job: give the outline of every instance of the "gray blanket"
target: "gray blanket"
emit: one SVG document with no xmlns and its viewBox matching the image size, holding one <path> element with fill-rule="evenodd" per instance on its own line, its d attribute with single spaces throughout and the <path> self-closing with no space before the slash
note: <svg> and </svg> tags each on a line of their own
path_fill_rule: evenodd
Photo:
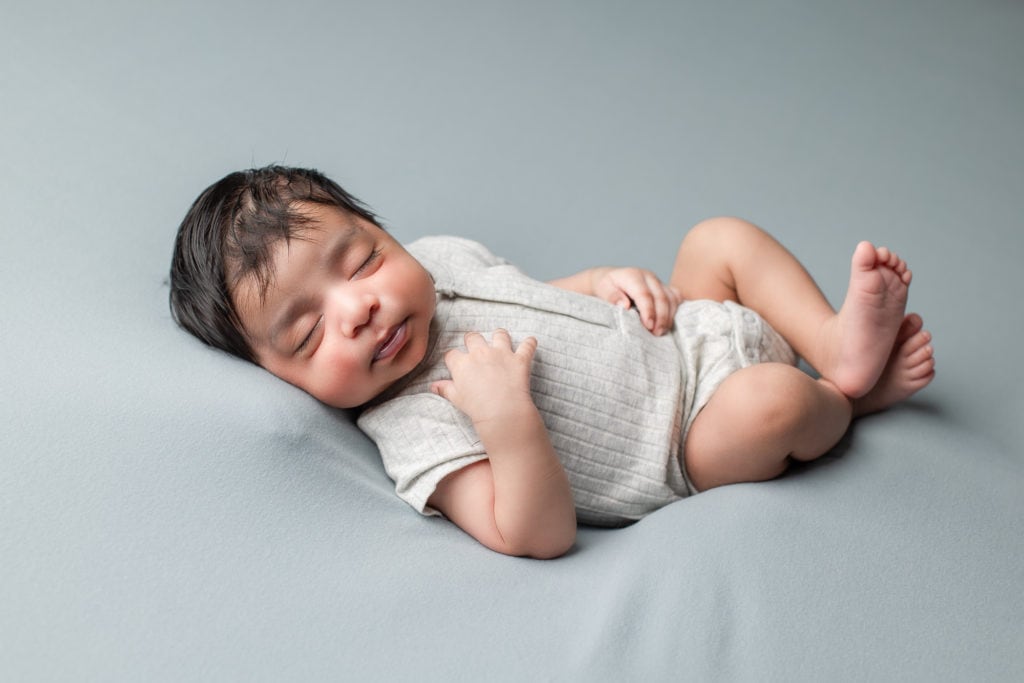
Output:
<svg viewBox="0 0 1024 683">
<path fill-rule="evenodd" d="M 959 0 L 884 2 L 475 3 L 61 2 L 6 7 L 0 21 L 0 589 L 0 680 L 21 680 L 995 680 L 1024 680 L 1024 393 L 1020 368 L 1024 162 L 1024 4 Z M 850 252 L 860 238 L 889 245 L 906 257 L 915 273 L 910 302 L 936 337 L 938 380 L 895 410 L 859 420 L 832 453 L 771 483 L 724 487 L 671 504 L 627 529 L 583 529 L 571 554 L 545 563 L 492 554 L 443 519 L 420 517 L 395 496 L 373 447 L 350 420 L 256 368 L 211 351 L 175 328 L 167 309 L 165 280 L 176 225 L 199 190 L 234 168 L 281 161 L 322 169 L 376 209 L 401 241 L 441 232 L 475 238 L 542 280 L 606 262 L 644 266 L 666 275 L 685 228 L 710 215 L 739 214 L 772 231 L 804 261 L 833 302 L 845 291 Z"/>
</svg>

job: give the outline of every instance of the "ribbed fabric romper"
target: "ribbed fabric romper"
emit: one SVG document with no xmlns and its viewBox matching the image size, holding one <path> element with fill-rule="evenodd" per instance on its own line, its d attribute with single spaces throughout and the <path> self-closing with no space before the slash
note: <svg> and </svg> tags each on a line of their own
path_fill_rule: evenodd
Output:
<svg viewBox="0 0 1024 683">
<path fill-rule="evenodd" d="M 469 419 L 451 403 L 430 391 L 431 382 L 450 377 L 442 357 L 449 349 L 463 346 L 466 331 L 479 331 L 487 337 L 499 327 L 509 331 L 515 347 L 526 336 L 536 336 L 538 345 L 531 372 L 531 393 L 569 478 L 580 523 L 620 527 L 695 491 L 683 470 L 681 446 L 692 419 L 724 378 L 741 367 L 768 360 L 794 363 L 795 355 L 783 339 L 753 312 L 731 302 L 687 301 L 678 309 L 673 332 L 657 338 L 643 327 L 636 312 L 534 280 L 475 242 L 455 237 L 427 237 L 406 246 L 433 276 L 438 297 L 427 354 L 417 368 L 363 410 L 357 425 L 377 444 L 387 473 L 395 481 L 397 495 L 422 514 L 438 514 L 426 505 L 437 484 L 448 474 L 487 457 Z"/>
</svg>

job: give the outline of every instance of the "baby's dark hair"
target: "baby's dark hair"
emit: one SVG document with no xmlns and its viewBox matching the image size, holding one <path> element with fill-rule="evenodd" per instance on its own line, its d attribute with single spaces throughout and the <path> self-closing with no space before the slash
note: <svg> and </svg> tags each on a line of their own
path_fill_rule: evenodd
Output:
<svg viewBox="0 0 1024 683">
<path fill-rule="evenodd" d="M 272 248 L 280 240 L 290 240 L 312 220 L 296 206 L 301 202 L 332 206 L 379 225 L 375 215 L 364 205 L 334 182 L 316 170 L 271 165 L 232 173 L 205 189 L 194 202 L 178 229 L 170 273 L 170 307 L 173 318 L 180 326 L 207 344 L 253 363 L 257 360 L 231 296 L 233 288 L 246 277 L 254 277 L 264 293 L 272 278 L 271 261 Z"/>
</svg>

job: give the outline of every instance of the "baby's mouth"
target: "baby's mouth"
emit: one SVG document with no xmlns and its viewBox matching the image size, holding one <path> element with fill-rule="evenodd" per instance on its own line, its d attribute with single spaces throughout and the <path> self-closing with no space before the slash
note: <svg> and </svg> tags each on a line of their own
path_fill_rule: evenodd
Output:
<svg viewBox="0 0 1024 683">
<path fill-rule="evenodd" d="M 393 329 L 377 348 L 373 356 L 373 362 L 384 360 L 393 356 L 398 353 L 404 345 L 408 338 L 407 327 L 408 319 L 404 319 L 398 326 Z"/>
</svg>

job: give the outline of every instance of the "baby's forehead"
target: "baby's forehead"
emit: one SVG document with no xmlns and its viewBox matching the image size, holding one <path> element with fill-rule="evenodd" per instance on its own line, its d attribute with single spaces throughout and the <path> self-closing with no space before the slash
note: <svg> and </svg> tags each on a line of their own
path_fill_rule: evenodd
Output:
<svg viewBox="0 0 1024 683">
<path fill-rule="evenodd" d="M 281 300 L 298 295 L 307 276 L 326 264 L 338 259 L 366 229 L 354 215 L 334 207 L 314 206 L 304 209 L 305 220 L 284 235 L 266 245 L 263 259 L 258 266 L 238 275 L 229 289 L 233 302 L 248 335 L 259 338 L 260 321 L 276 308 Z"/>
<path fill-rule="evenodd" d="M 339 227 L 345 229 L 353 220 L 348 213 L 335 207 L 318 205 L 307 202 L 294 202 L 288 209 L 287 220 L 277 220 L 278 226 L 271 229 L 249 230 L 252 234 L 247 235 L 242 232 L 228 238 L 234 242 L 228 249 L 230 256 L 226 259 L 228 288 L 233 297 L 236 289 L 244 288 L 250 280 L 255 282 L 262 299 L 273 284 L 278 273 L 287 261 L 293 242 L 305 243 L 315 246 L 322 246 L 326 235 Z"/>
<path fill-rule="evenodd" d="M 278 285 L 281 273 L 287 271 L 297 243 L 306 245 L 305 249 L 316 252 L 323 251 L 323 231 L 315 226 L 305 226 L 288 235 L 279 237 L 266 245 L 264 256 L 258 264 L 239 270 L 229 286 L 230 295 L 238 303 L 245 302 L 250 309 L 254 305 L 259 308 L 264 307 Z"/>
</svg>

